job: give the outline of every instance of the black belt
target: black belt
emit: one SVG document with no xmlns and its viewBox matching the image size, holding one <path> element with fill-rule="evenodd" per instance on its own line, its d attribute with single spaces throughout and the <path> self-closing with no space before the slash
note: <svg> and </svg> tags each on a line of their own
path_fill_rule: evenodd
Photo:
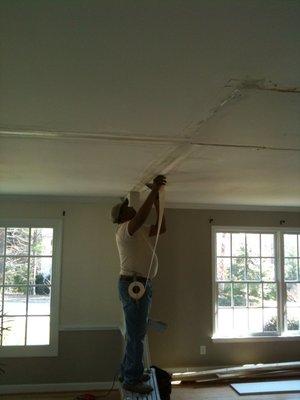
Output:
<svg viewBox="0 0 300 400">
<path fill-rule="evenodd" d="M 147 279 L 147 278 L 140 276 L 135 276 L 137 277 L 126 275 L 121 275 L 119 276 L 120 280 L 129 281 L 133 282 L 135 277 L 136 279 L 136 280 L 144 284 L 146 283 Z M 150 281 L 150 279 L 147 280 Z"/>
</svg>

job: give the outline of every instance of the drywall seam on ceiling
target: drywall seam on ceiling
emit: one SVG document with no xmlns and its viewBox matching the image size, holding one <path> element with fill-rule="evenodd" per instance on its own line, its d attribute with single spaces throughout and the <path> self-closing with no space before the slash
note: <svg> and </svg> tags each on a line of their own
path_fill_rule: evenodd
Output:
<svg viewBox="0 0 300 400">
<path fill-rule="evenodd" d="M 178 137 L 176 138 L 168 136 L 139 136 L 121 132 L 99 132 L 95 133 L 85 132 L 58 131 L 38 130 L 39 131 L 24 129 L 9 129 L 0 127 L 0 137 L 9 138 L 37 139 L 56 140 L 64 140 L 62 141 L 76 140 L 80 141 L 97 140 L 122 142 L 124 141 L 129 143 L 140 142 L 152 143 L 159 144 L 184 143 L 188 140 Z"/>
<path fill-rule="evenodd" d="M 241 80 L 243 79 L 231 78 L 224 87 L 234 87 L 238 90 L 254 90 L 271 91 L 281 93 L 296 94 L 300 94 L 300 87 L 294 86 L 288 86 L 280 85 L 270 80 L 268 81 L 265 79 L 252 79 L 250 78 Z"/>
<path fill-rule="evenodd" d="M 154 175 L 161 174 L 166 175 L 172 170 L 174 170 L 177 165 L 182 161 L 193 151 L 193 146 L 189 143 L 188 143 L 178 146 L 167 153 L 158 159 L 156 159 L 145 169 L 137 180 L 137 182 L 131 190 L 132 191 L 140 191 L 144 186 L 148 182 L 152 180 Z"/>
<path fill-rule="evenodd" d="M 272 146 L 254 145 L 250 145 L 230 144 L 226 144 L 199 142 L 194 141 L 190 143 L 195 146 L 217 147 L 241 148 L 248 149 L 261 150 L 282 151 L 290 151 L 299 152 L 300 148 L 277 147 Z"/>
<path fill-rule="evenodd" d="M 286 86 L 282 86 L 269 80 L 267 82 L 265 78 L 260 79 L 256 79 L 248 78 L 244 79 L 230 78 L 227 82 L 224 88 L 233 88 L 234 90 L 217 105 L 210 110 L 205 118 L 203 118 L 196 123 L 192 123 L 185 128 L 184 132 L 191 132 L 191 135 L 185 135 L 188 137 L 193 137 L 194 139 L 200 134 L 202 126 L 209 121 L 215 117 L 217 113 L 227 105 L 231 104 L 235 101 L 240 101 L 243 97 L 246 92 L 255 90 L 266 91 L 270 91 L 279 93 L 292 94 L 300 94 L 300 88 L 296 86 L 290 87 Z"/>
<path fill-rule="evenodd" d="M 245 148 L 261 150 L 290 151 L 300 151 L 300 148 L 278 147 L 271 146 L 253 145 L 231 144 L 221 143 L 203 142 L 199 141 L 195 138 L 189 137 L 179 137 L 177 138 L 165 136 L 156 136 L 148 137 L 150 136 L 121 135 L 117 133 L 79 133 L 71 132 L 31 131 L 22 130 L 16 131 L 4 130 L 0 128 L 0 137 L 7 138 L 32 139 L 48 140 L 79 141 L 101 141 L 116 142 L 137 143 L 135 142 L 154 144 L 176 144 L 182 146 L 187 144 L 196 146 L 240 148 Z"/>
<path fill-rule="evenodd" d="M 203 125 L 216 116 L 217 113 L 227 105 L 237 100 L 241 100 L 242 98 L 242 92 L 237 88 L 235 88 L 230 94 L 222 100 L 216 106 L 209 110 L 207 116 L 198 121 L 196 124 L 191 124 L 187 127 L 184 130 L 184 134 L 186 131 L 186 137 L 190 138 L 198 134 L 198 129 Z"/>
</svg>

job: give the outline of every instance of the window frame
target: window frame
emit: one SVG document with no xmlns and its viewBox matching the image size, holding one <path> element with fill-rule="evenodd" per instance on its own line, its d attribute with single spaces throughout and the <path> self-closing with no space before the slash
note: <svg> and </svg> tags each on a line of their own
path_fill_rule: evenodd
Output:
<svg viewBox="0 0 300 400">
<path fill-rule="evenodd" d="M 265 341 L 300 340 L 300 330 L 293 332 L 284 331 L 286 314 L 286 283 L 284 279 L 284 234 L 300 234 L 300 228 L 292 227 L 272 227 L 226 226 L 212 226 L 211 232 L 212 256 L 212 336 L 212 340 L 218 342 L 237 342 L 260 341 Z M 217 283 L 216 276 L 216 263 L 217 257 L 216 244 L 217 232 L 234 233 L 273 233 L 274 235 L 275 281 L 277 285 L 277 295 L 278 303 L 277 307 L 278 313 L 278 331 L 268 334 L 264 332 L 258 335 L 238 336 L 221 336 L 216 331 L 216 321 L 218 313 Z"/>
<path fill-rule="evenodd" d="M 51 293 L 50 308 L 50 336 L 49 345 L 29 345 L 7 346 L 0 346 L 0 357 L 33 357 L 58 356 L 59 315 L 60 297 L 61 263 L 62 243 L 63 220 L 59 219 L 52 219 L 28 218 L 24 219 L 8 218 L 0 218 L 0 227 L 17 227 L 40 228 L 52 228 L 53 232 L 52 272 Z"/>
</svg>

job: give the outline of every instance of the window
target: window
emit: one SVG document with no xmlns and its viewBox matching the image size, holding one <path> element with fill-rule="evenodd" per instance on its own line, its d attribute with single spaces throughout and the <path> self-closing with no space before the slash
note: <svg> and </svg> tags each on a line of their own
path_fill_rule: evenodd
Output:
<svg viewBox="0 0 300 400">
<path fill-rule="evenodd" d="M 0 221 L 0 315 L 1 321 L 0 356 L 17 356 L 52 355 L 57 353 L 58 325 L 59 273 L 60 256 L 61 224 L 60 220 L 50 220 L 44 221 L 38 220 Z"/>
<path fill-rule="evenodd" d="M 259 336 L 300 336 L 300 270 L 299 266 L 300 254 L 300 229 L 296 230 L 259 228 L 238 228 L 214 227 L 213 231 L 214 305 L 214 337 L 225 337 L 229 338 Z"/>
</svg>

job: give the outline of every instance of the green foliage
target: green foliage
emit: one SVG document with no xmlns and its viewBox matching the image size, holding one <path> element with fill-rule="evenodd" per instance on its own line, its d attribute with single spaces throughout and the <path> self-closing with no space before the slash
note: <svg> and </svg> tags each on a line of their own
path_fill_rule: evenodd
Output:
<svg viewBox="0 0 300 400">
<path fill-rule="evenodd" d="M 235 283 L 233 286 L 233 292 L 234 306 L 246 306 L 246 284 L 242 283 Z"/>
<path fill-rule="evenodd" d="M 37 295 L 47 295 L 50 293 L 50 289 L 45 283 L 49 282 L 50 278 L 50 276 L 49 274 L 46 278 L 43 274 L 37 274 L 36 277 L 35 283 L 40 285 L 42 286 L 36 286 L 35 293 Z"/>
<path fill-rule="evenodd" d="M 263 330 L 268 332 L 269 331 L 277 331 L 277 319 L 276 317 L 272 317 L 265 325 L 264 323 L 264 327 Z"/>
<path fill-rule="evenodd" d="M 262 285 L 259 283 L 249 283 L 249 305 L 253 307 L 254 306 L 261 306 L 262 302 Z"/>
<path fill-rule="evenodd" d="M 291 318 L 287 320 L 287 329 L 292 331 L 296 331 L 300 329 L 299 322 L 299 320 L 295 320 L 294 318 Z"/>
<path fill-rule="evenodd" d="M 263 285 L 264 289 L 264 302 L 276 302 L 277 298 L 277 285 L 273 283 L 267 283 Z"/>
<path fill-rule="evenodd" d="M 243 258 L 232 258 L 232 278 L 233 280 L 242 281 L 245 279 L 245 259 Z"/>
<path fill-rule="evenodd" d="M 231 306 L 231 284 L 229 283 L 221 283 L 219 284 L 219 288 L 218 305 L 221 306 L 226 307 Z"/>
<path fill-rule="evenodd" d="M 285 259 L 285 280 L 297 280 L 298 276 L 297 259 Z"/>
</svg>

